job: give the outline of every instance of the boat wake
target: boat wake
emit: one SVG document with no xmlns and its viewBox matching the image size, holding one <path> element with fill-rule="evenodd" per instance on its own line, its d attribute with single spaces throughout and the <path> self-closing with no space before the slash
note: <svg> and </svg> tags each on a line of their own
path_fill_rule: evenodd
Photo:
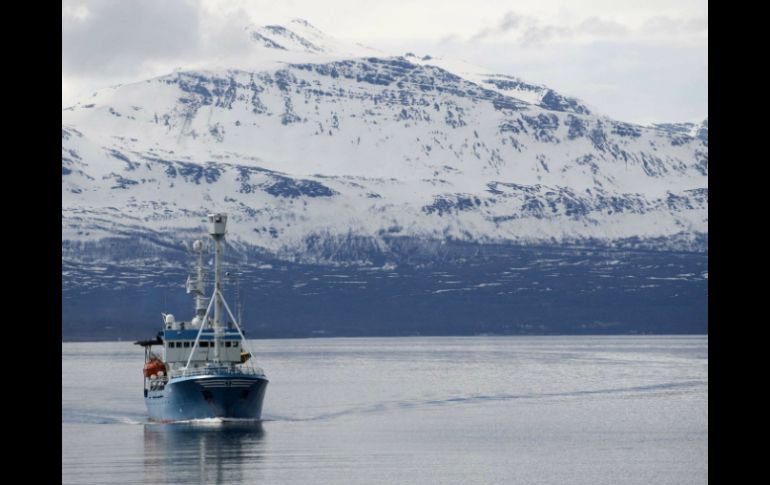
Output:
<svg viewBox="0 0 770 485">
<path fill-rule="evenodd" d="M 437 406 L 518 400 L 545 400 L 578 398 L 595 395 L 610 395 L 615 394 L 619 396 L 628 395 L 636 397 L 643 397 L 649 394 L 689 392 L 703 386 L 707 386 L 708 382 L 700 380 L 650 385 L 590 390 L 578 390 L 566 392 L 549 393 L 509 394 L 454 396 L 441 399 L 388 401 L 353 407 L 338 411 L 305 417 L 296 417 L 265 414 L 263 421 L 286 421 L 291 422 L 314 421 L 323 421 L 353 415 L 363 414 L 384 413 L 396 410 Z"/>
<path fill-rule="evenodd" d="M 62 424 L 117 424 L 140 425 L 152 425 L 173 424 L 199 426 L 203 427 L 208 426 L 212 427 L 232 425 L 259 425 L 263 420 L 238 418 L 207 418 L 172 421 L 153 421 L 144 413 L 116 414 L 108 412 L 102 412 L 98 410 L 92 411 L 73 411 L 62 410 Z"/>
<path fill-rule="evenodd" d="M 260 424 L 263 420 L 256 419 L 236 418 L 201 418 L 199 419 L 194 419 L 173 421 L 163 422 L 167 424 L 183 424 L 205 426 L 218 426 L 227 425 L 228 423 L 239 424 Z"/>
<path fill-rule="evenodd" d="M 228 424 L 255 425 L 267 422 L 290 422 L 323 421 L 349 416 L 391 412 L 406 409 L 415 409 L 436 406 L 449 406 L 453 405 L 518 400 L 544 400 L 582 398 L 595 395 L 611 395 L 641 397 L 652 394 L 691 392 L 703 386 L 707 386 L 709 382 L 702 380 L 694 380 L 650 385 L 602 389 L 584 390 L 550 393 L 512 394 L 505 393 L 482 395 L 452 396 L 441 399 L 410 399 L 380 402 L 355 406 L 337 411 L 308 416 L 290 416 L 265 413 L 261 420 L 240 418 L 207 418 L 160 422 L 149 420 L 146 414 L 138 413 L 116 414 L 97 410 L 88 412 L 62 410 L 62 423 L 91 424 L 128 424 L 133 425 L 156 424 L 168 424 L 207 427 L 227 426 Z"/>
<path fill-rule="evenodd" d="M 143 413 L 117 414 L 106 412 L 101 412 L 97 410 L 93 411 L 86 411 L 62 410 L 62 424 L 121 424 L 138 425 L 145 424 L 149 422 L 147 415 Z"/>
</svg>

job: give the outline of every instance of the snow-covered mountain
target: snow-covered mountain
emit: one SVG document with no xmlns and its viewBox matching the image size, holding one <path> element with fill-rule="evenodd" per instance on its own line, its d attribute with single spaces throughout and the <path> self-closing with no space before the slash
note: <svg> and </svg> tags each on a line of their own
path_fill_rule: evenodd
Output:
<svg viewBox="0 0 770 485">
<path fill-rule="evenodd" d="M 581 101 L 542 86 L 460 62 L 417 55 L 388 56 L 372 48 L 340 42 L 300 19 L 283 26 L 246 27 L 243 36 L 254 52 L 236 66 L 173 73 L 146 81 L 104 89 L 62 111 L 62 235 L 65 260 L 85 260 L 109 256 L 109 248 L 122 247 L 121 258 L 152 258 L 153 248 L 178 245 L 200 231 L 202 216 L 211 210 L 230 213 L 228 241 L 236 247 L 258 250 L 286 260 L 367 262 L 368 253 L 390 254 L 397 240 L 434 241 L 453 240 L 477 243 L 624 245 L 705 251 L 708 231 L 708 125 L 687 123 L 641 126 L 607 118 Z"/>
</svg>

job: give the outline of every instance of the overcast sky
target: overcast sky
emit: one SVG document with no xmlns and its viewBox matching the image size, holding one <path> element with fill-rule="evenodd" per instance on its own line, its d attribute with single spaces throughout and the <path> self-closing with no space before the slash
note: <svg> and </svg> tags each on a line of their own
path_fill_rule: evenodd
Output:
<svg viewBox="0 0 770 485">
<path fill-rule="evenodd" d="M 708 115 L 708 0 L 410 0 L 62 0 L 62 103 L 64 107 L 102 87 L 140 80 L 170 72 L 177 68 L 194 68 L 238 58 L 246 47 L 240 40 L 245 24 L 281 24 L 299 16 L 339 40 L 362 43 L 397 56 L 409 52 L 464 60 L 533 82 L 544 84 L 564 94 L 576 96 L 600 112 L 620 120 L 642 123 L 703 120 Z"/>
</svg>

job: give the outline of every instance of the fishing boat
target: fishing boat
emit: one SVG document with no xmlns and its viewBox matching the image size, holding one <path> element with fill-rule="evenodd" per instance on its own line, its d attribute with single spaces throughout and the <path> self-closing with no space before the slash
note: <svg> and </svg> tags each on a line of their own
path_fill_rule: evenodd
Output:
<svg viewBox="0 0 770 485">
<path fill-rule="evenodd" d="M 207 216 L 207 228 L 215 247 L 214 285 L 210 297 L 205 294 L 205 275 L 203 261 L 205 246 L 202 240 L 193 241 L 191 248 L 197 259 L 195 280 L 187 279 L 187 292 L 194 294 L 194 317 L 188 321 L 177 321 L 173 314 L 162 313 L 163 328 L 154 339 L 135 342 L 145 348 L 145 362 L 143 370 L 145 403 L 151 420 L 165 422 L 215 418 L 260 420 L 268 380 L 261 368 L 255 366 L 240 324 L 234 316 L 223 295 L 222 255 L 227 219 L 227 214 L 214 213 Z M 153 352 L 153 347 L 160 348 L 160 353 Z"/>
</svg>

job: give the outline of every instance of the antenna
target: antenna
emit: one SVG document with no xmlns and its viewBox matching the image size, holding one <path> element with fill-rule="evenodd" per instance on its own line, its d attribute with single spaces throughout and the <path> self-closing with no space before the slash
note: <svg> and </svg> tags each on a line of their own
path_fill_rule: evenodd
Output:
<svg viewBox="0 0 770 485">
<path fill-rule="evenodd" d="M 205 250 L 204 243 L 200 240 L 195 240 L 192 244 L 192 248 L 193 252 L 197 253 L 196 268 L 196 278 L 194 286 L 189 276 L 187 280 L 187 293 L 195 292 L 195 316 L 193 320 L 193 325 L 204 325 L 203 318 L 205 315 L 206 304 L 204 292 L 205 290 L 205 276 L 203 264 L 203 254 Z"/>
<path fill-rule="evenodd" d="M 242 306 L 240 296 L 240 280 L 237 276 L 236 279 L 236 302 L 238 314 L 238 321 L 240 325 L 243 325 L 242 312 Z"/>
<path fill-rule="evenodd" d="M 235 282 L 235 307 L 238 313 L 238 322 L 242 321 L 243 312 L 241 308 L 241 291 L 240 293 L 241 285 L 241 281 L 239 277 L 239 273 L 234 273 L 226 270 L 225 275 L 230 282 Z M 230 328 L 229 324 L 227 328 Z"/>
<path fill-rule="evenodd" d="M 226 231 L 227 215 L 222 213 L 212 213 L 208 215 L 208 232 L 215 242 L 215 264 L 214 313 L 214 358 L 215 362 L 219 362 L 219 350 L 221 343 L 221 337 L 223 333 L 222 322 L 222 305 L 223 301 L 222 294 L 222 257 L 223 243 Z"/>
<path fill-rule="evenodd" d="M 236 273 L 226 272 L 226 276 L 227 276 L 235 282 L 235 290 L 236 308 L 238 315 L 237 321 L 242 325 L 242 303 L 240 297 L 240 273 Z"/>
</svg>

